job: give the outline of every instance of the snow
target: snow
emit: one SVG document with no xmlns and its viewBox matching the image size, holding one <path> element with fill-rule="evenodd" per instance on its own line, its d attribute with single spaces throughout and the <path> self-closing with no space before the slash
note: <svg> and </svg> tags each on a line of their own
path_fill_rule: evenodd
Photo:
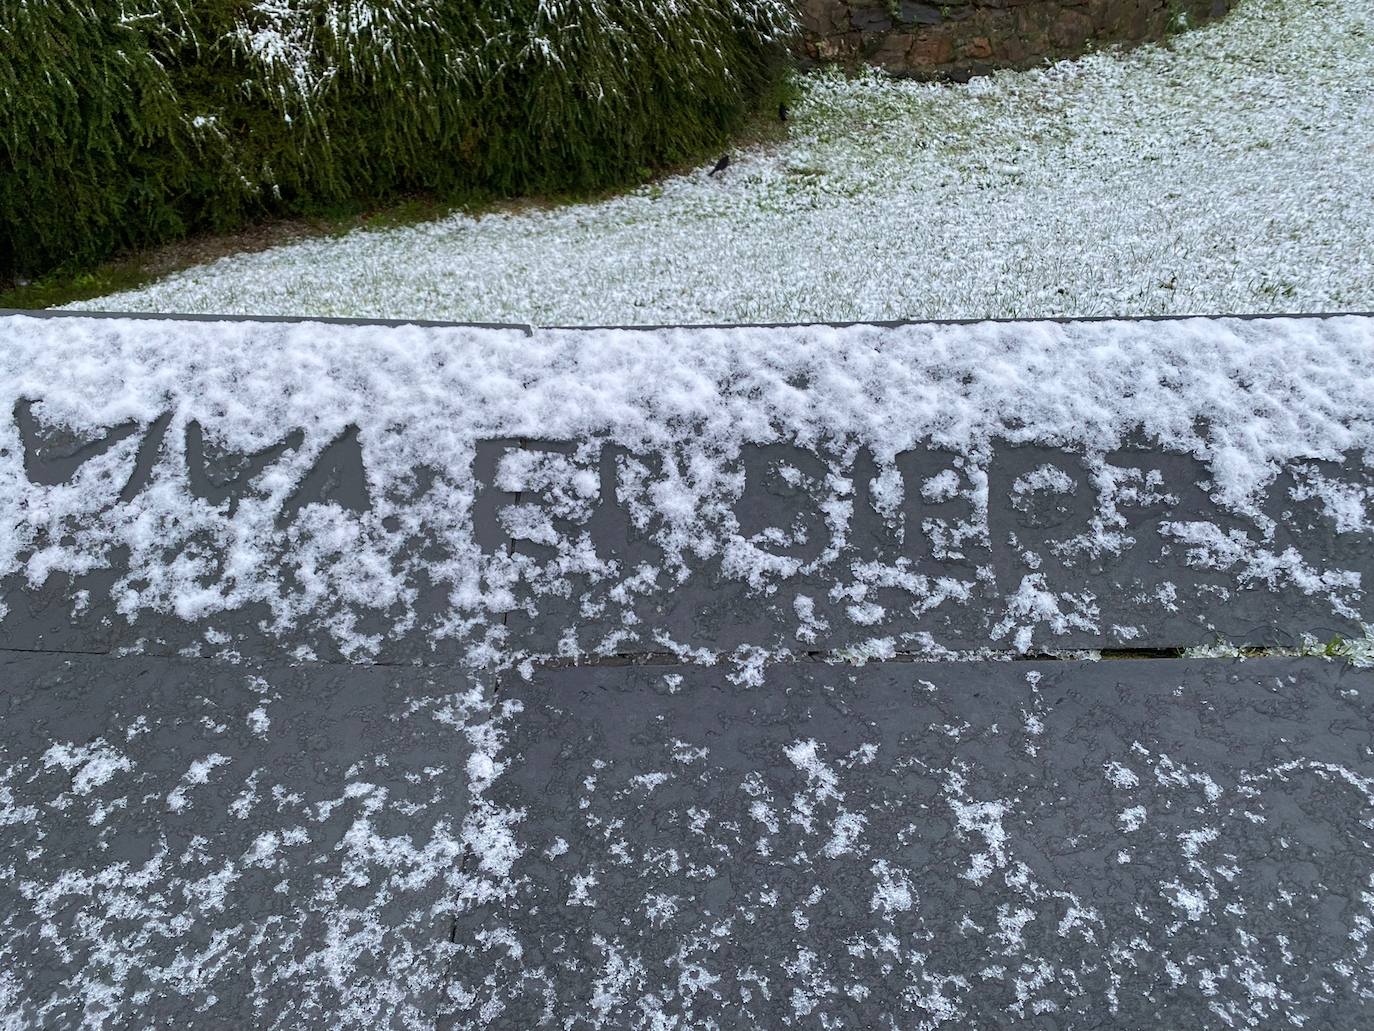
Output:
<svg viewBox="0 0 1374 1031">
<path fill-rule="evenodd" d="M 1367 186 L 1374 178 L 1374 0 L 1242 0 L 1227 18 L 1173 38 L 1169 46 L 1097 53 L 1075 62 L 948 86 L 831 74 L 805 78 L 783 143 L 739 150 L 728 173 L 708 178 L 709 165 L 606 201 L 550 208 L 514 206 L 477 218 L 459 215 L 423 225 L 313 240 L 188 270 L 145 288 L 84 303 L 96 309 L 429 318 L 547 324 L 654 324 L 1374 309 L 1374 213 Z M 263 27 L 253 46 L 289 81 L 298 77 L 290 31 Z"/>
<path fill-rule="evenodd" d="M 1372 451 L 1374 424 L 1374 317 L 1179 321 L 584 331 L 160 321 L 12 316 L 0 319 L 0 412 L 32 399 L 34 420 L 94 438 L 130 421 L 140 429 L 82 464 L 67 482 L 47 486 L 30 479 L 15 421 L 0 423 L 0 577 L 19 573 L 38 585 L 52 572 L 97 570 L 127 547 L 130 569 L 110 593 L 123 619 L 151 611 L 202 621 L 258 601 L 271 610 L 273 630 L 314 624 L 351 657 L 374 655 L 385 635 L 414 633 L 420 577 L 443 586 L 448 604 L 420 631 L 433 640 L 460 639 L 473 666 L 511 660 L 502 620 L 523 577 L 549 597 L 571 597 L 573 575 L 604 585 L 578 603 L 613 620 L 605 641 L 560 641 L 559 654 L 576 656 L 579 646 L 610 652 L 633 639 L 702 663 L 729 659 L 735 683 L 754 684 L 775 653 L 747 645 L 721 656 L 635 624 L 634 597 L 680 583 L 713 554 L 756 592 L 778 593 L 801 565 L 744 536 L 733 508 L 746 487 L 739 458 L 753 444 L 793 445 L 822 455 L 817 555 L 803 566 L 821 592 L 782 594 L 804 643 L 827 631 L 815 599 L 843 602 L 828 615 L 863 630 L 889 614 L 869 592 L 897 586 L 928 608 L 969 599 L 973 581 L 916 576 L 909 565 L 838 560 L 854 506 L 853 455 L 867 447 L 889 492 L 899 453 L 928 446 L 954 451 L 958 478 L 936 476 L 931 493 L 966 511 L 964 519 L 926 521 L 936 558 L 989 539 L 987 463 L 995 445 L 1039 442 L 1081 453 L 1089 467 L 1130 438 L 1198 458 L 1216 504 L 1253 524 L 1246 533 L 1200 521 L 1164 523 L 1193 564 L 1225 572 L 1235 587 L 1296 588 L 1348 616 L 1365 589 L 1356 570 L 1318 568 L 1291 547 L 1279 548 L 1254 502 L 1284 466 Z M 558 551 L 547 563 L 478 546 L 472 513 L 502 494 L 473 475 L 481 442 L 517 438 L 570 441 L 569 451 L 501 462 L 500 474 Z M 1071 631 L 1097 632 L 1098 603 L 1089 593 L 1057 591 L 1036 571 L 989 613 L 997 639 L 1021 651 Z M 607 444 L 625 448 L 616 501 L 663 552 L 662 563 L 622 570 L 598 557 L 578 525 L 604 500 L 590 473 Z M 186 428 L 194 419 L 210 441 L 236 452 L 256 452 L 301 429 L 301 441 L 267 466 L 235 507 L 196 497 L 186 477 Z M 371 507 L 359 512 L 334 502 L 305 504 L 288 519 L 288 500 L 326 449 L 352 433 L 357 439 Z M 1092 553 L 1122 546 L 1111 507 L 1137 489 L 1130 471 L 1116 470 L 1106 512 L 1068 547 Z M 1298 490 L 1352 527 L 1359 499 L 1333 479 L 1303 476 Z M 120 502 L 150 424 L 168 416 L 161 452 L 140 489 Z M 875 632 L 845 650 L 848 661 L 888 656 L 914 642 Z M 435 475 L 425 491 L 415 475 L 422 466 Z M 440 545 L 421 557 L 416 538 Z"/>
<path fill-rule="evenodd" d="M 872 864 L 871 871 L 877 882 L 870 903 L 873 912 L 882 911 L 884 920 L 891 920 L 891 913 L 909 911 L 914 904 L 913 889 L 909 878 L 905 872 L 900 870 L 893 870 L 887 860 L 881 859 Z"/>
<path fill-rule="evenodd" d="M 1125 790 L 1137 787 L 1140 783 L 1138 775 L 1128 767 L 1121 763 L 1113 760 L 1103 764 L 1107 780 L 1119 789 Z"/>
<path fill-rule="evenodd" d="M 837 778 L 835 774 L 819 756 L 817 743 L 813 738 L 803 741 L 799 740 L 784 749 L 785 756 L 795 767 L 806 775 L 809 787 L 813 790 L 818 801 L 830 799 L 837 800 L 842 797 L 837 791 Z"/>
<path fill-rule="evenodd" d="M 496 759 L 505 742 L 505 726 L 523 708 L 518 702 L 506 701 L 497 706 L 484 722 L 473 722 L 478 714 L 486 713 L 488 707 L 480 689 L 474 687 L 459 703 L 457 718 L 474 749 L 467 768 L 471 780 L 469 787 L 473 803 L 462 827 L 461 840 L 466 853 L 476 859 L 476 867 L 471 874 L 462 871 L 459 876 L 458 898 L 460 903 L 481 902 L 509 890 L 509 875 L 512 866 L 522 853 L 514 830 L 525 817 L 524 811 L 501 806 L 486 797 L 493 783 L 510 764 Z"/>
<path fill-rule="evenodd" d="M 1022 495 L 1042 491 L 1067 494 L 1074 493 L 1077 485 L 1073 479 L 1057 467 L 1045 464 L 1029 473 L 1019 477 L 1013 482 L 1012 493 L 1019 508 L 1026 503 Z"/>
<path fill-rule="evenodd" d="M 1183 912 L 1188 921 L 1198 921 L 1208 909 L 1207 899 L 1204 895 L 1177 882 L 1171 882 L 1167 887 L 1171 891 L 1165 895 L 1173 905 Z"/>
<path fill-rule="evenodd" d="M 971 854 L 969 868 L 961 873 L 960 877 L 980 885 L 997 869 L 1005 868 L 1008 862 L 1007 833 L 1001 822 L 1009 813 L 1011 808 L 1007 800 L 981 801 L 966 799 L 966 780 L 962 773 L 952 771 L 947 774 L 945 788 L 946 800 L 955 818 L 955 829 L 961 837 L 976 833 L 983 838 L 985 850 Z"/>
<path fill-rule="evenodd" d="M 1143 826 L 1146 820 L 1146 810 L 1144 806 L 1137 805 L 1122 811 L 1118 816 L 1118 821 L 1121 825 L 1124 833 L 1131 833 Z"/>
<path fill-rule="evenodd" d="M 71 743 L 55 743 L 43 754 L 42 761 L 46 768 L 57 766 L 72 774 L 72 789 L 79 795 L 89 795 L 92 790 L 105 784 L 119 773 L 131 770 L 133 765 L 129 758 L 108 744 L 104 738 L 97 738 L 86 745 Z"/>
<path fill-rule="evenodd" d="M 927 500 L 933 502 L 942 502 L 947 501 L 957 496 L 959 492 L 959 476 L 953 469 L 946 469 L 924 481 L 921 487 L 921 494 Z M 893 502 L 893 508 L 902 499 L 899 493 Z"/>
<path fill-rule="evenodd" d="M 832 824 L 832 836 L 823 849 L 823 855 L 832 859 L 847 853 L 861 851 L 858 843 L 864 829 L 866 818 L 861 814 L 841 809 Z"/>
<path fill-rule="evenodd" d="M 1298 481 L 1292 497 L 1300 501 L 1315 498 L 1320 500 L 1327 515 L 1333 522 L 1336 532 L 1341 534 L 1367 532 L 1372 528 L 1369 513 L 1374 494 L 1369 488 L 1332 480 L 1313 467 L 1298 467 L 1294 473 Z"/>
<path fill-rule="evenodd" d="M 248 715 L 260 695 L 280 700 L 308 681 L 277 666 L 250 677 L 252 693 L 240 695 L 231 686 L 240 676 L 226 669 L 213 692 L 198 694 L 196 667 L 165 659 L 140 668 L 127 695 L 106 694 L 104 680 L 124 675 L 107 663 L 83 665 L 59 653 L 50 683 L 65 685 L 26 703 L 17 691 L 11 719 L 26 719 L 39 709 L 31 751 L 12 732 L 0 773 L 0 824 L 8 827 L 5 955 L 13 976 L 4 1026 L 154 1026 L 163 1012 L 212 1014 L 205 1022 L 293 1028 L 324 1012 L 337 1027 L 423 1026 L 416 989 L 433 984 L 437 903 L 460 866 L 461 846 L 449 823 L 468 801 L 460 772 L 444 764 L 415 772 L 413 791 L 397 776 L 389 790 L 368 782 L 364 766 L 384 766 L 393 741 L 425 742 L 425 715 L 398 734 L 341 746 L 359 757 L 346 774 L 323 730 L 305 728 L 292 705 L 259 728 Z M 42 727 L 69 724 L 73 709 L 107 736 L 46 739 Z M 451 703 L 444 680 L 419 684 L 416 711 Z M 426 746 L 436 762 L 447 763 L 453 752 L 453 734 L 442 732 Z M 328 694 L 338 680 L 319 680 Z"/>
<path fill-rule="evenodd" d="M 993 638 L 1000 639 L 1009 635 L 1017 651 L 1024 653 L 1030 649 L 1036 624 L 1046 622 L 1054 634 L 1062 634 L 1074 629 L 1092 630 L 1096 625 L 1097 609 L 1090 595 L 1065 592 L 1057 594 L 1047 590 L 1044 576 L 1038 573 L 1025 576 L 1017 592 L 1007 597 L 1007 615 L 993 627 Z"/>
<path fill-rule="evenodd" d="M 193 761 L 181 779 L 180 784 L 169 793 L 166 800 L 168 809 L 174 812 L 180 812 L 191 804 L 188 789 L 207 783 L 213 770 L 217 767 L 231 762 L 230 757 L 219 753 L 212 753 L 204 758 Z"/>
</svg>

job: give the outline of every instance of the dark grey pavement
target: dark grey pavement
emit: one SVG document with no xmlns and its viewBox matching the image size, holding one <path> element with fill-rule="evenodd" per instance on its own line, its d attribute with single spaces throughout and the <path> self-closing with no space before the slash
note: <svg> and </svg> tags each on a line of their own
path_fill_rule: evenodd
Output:
<svg viewBox="0 0 1374 1031">
<path fill-rule="evenodd" d="M 512 672 L 487 685 L 432 668 L 233 665 L 207 660 L 0 653 L 6 704 L 0 724 L 3 1006 L 12 1027 L 894 1027 L 1365 1027 L 1374 1017 L 1374 721 L 1374 675 L 1318 659 L 890 662 L 857 667 L 806 661 L 772 663 L 756 685 L 732 684 L 724 668 L 644 664 Z"/>
<path fill-rule="evenodd" d="M 1374 674 L 1323 658 L 1188 658 L 1185 649 L 1219 642 L 1286 646 L 1362 635 L 1374 619 L 1374 472 L 1362 453 L 1285 460 L 1249 506 L 1225 505 L 1202 459 L 1141 438 L 1109 452 L 998 444 L 968 455 L 921 447 L 882 460 L 856 441 L 750 444 L 708 459 L 726 470 L 684 515 L 667 498 L 691 471 L 691 440 L 637 450 L 611 440 L 454 439 L 451 462 L 377 472 L 386 426 L 271 424 L 277 438 L 235 449 L 216 424 L 214 406 L 164 408 L 88 433 L 56 424 L 37 393 L 18 402 L 0 436 L 4 570 L 0 599 L 0 1028 L 538 1029 L 929 1028 L 1313 1028 L 1354 1031 L 1374 1025 Z"/>
<path fill-rule="evenodd" d="M 437 1005 L 468 802 L 466 718 L 484 711 L 482 690 L 456 674 L 379 668 L 236 666 L 202 660 L 69 656 L 0 650 L 0 1005 L 5 1027 L 417 1027 L 429 1020 Z"/>
<path fill-rule="evenodd" d="M 882 664 L 855 669 L 807 663 L 773 665 L 761 686 L 737 688 L 713 670 L 649 666 L 555 671 L 501 685 L 501 695 L 523 706 L 509 730 L 506 771 L 489 794 L 491 804 L 522 812 L 507 893 L 461 908 L 446 1027 L 1175 1028 L 1297 1026 L 1356 1029 L 1374 1023 L 1374 893 L 1374 677 L 1315 660 L 1183 661 Z"/>
<path fill-rule="evenodd" d="M 288 646 L 321 661 L 459 663 L 484 644 L 488 623 L 453 608 L 474 582 L 503 585 L 502 652 L 509 656 L 639 654 L 687 649 L 816 652 L 872 648 L 932 655 L 979 649 L 1035 654 L 1070 649 L 1162 649 L 1217 643 L 1294 646 L 1304 638 L 1358 637 L 1373 618 L 1374 542 L 1366 522 L 1349 523 L 1333 497 L 1374 498 L 1374 471 L 1354 452 L 1341 463 L 1305 460 L 1288 463 L 1245 513 L 1213 501 L 1207 467 L 1191 455 L 1138 446 L 1091 457 L 1060 449 L 1000 446 L 985 461 L 934 450 L 904 452 L 885 469 L 863 448 L 835 454 L 785 445 L 746 447 L 732 463 L 740 486 L 697 512 L 688 547 L 644 500 L 679 456 L 589 442 L 479 440 L 467 468 L 418 470 L 389 510 L 423 505 L 430 521 L 375 517 L 378 499 L 368 496 L 365 451 L 352 427 L 328 442 L 266 526 L 236 521 L 241 504 L 264 504 L 263 475 L 302 446 L 300 431 L 284 431 L 278 445 L 247 455 L 219 447 L 194 420 L 181 429 L 179 450 L 169 457 L 166 421 L 115 427 L 95 441 L 36 423 L 29 406 L 16 407 L 29 481 L 48 486 L 67 482 L 84 461 L 133 436 L 140 442 L 116 502 L 90 519 L 106 526 L 95 561 L 77 570 L 38 565 L 0 578 L 0 636 L 13 647 L 104 653 L 136 646 L 143 654 L 270 654 Z M 363 540 L 389 563 L 400 589 L 381 601 L 320 593 L 319 570 L 298 560 L 295 533 L 303 509 L 327 506 L 359 518 Z M 186 489 L 218 514 L 164 526 L 165 542 L 134 555 L 124 523 L 158 463 L 181 463 Z M 153 603 L 129 611 L 126 599 L 177 562 L 198 564 L 205 590 L 231 598 L 228 607 L 190 621 Z M 225 565 L 227 552 L 248 532 L 257 533 L 272 591 L 244 594 Z M 570 496 L 563 485 L 539 479 L 541 461 L 598 485 L 590 497 Z M 41 533 L 17 555 L 21 567 L 64 542 L 59 528 Z M 497 479 L 511 456 L 524 457 L 529 483 Z M 466 511 L 445 500 L 462 492 L 458 477 L 475 477 L 475 497 Z"/>
</svg>

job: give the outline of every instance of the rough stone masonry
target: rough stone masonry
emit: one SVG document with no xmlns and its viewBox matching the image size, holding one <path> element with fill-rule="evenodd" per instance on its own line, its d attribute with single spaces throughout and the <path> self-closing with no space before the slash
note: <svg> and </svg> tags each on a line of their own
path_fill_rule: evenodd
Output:
<svg viewBox="0 0 1374 1031">
<path fill-rule="evenodd" d="M 895 73 L 919 78 L 963 80 L 1001 68 L 1026 68 L 1045 61 L 1076 56 L 1097 45 L 1161 40 L 1170 30 L 1226 14 L 1233 0 L 947 0 L 943 3 L 926 3 L 915 0 L 803 0 L 801 17 L 804 33 L 800 51 L 806 60 L 854 65 L 865 62 Z"/>
</svg>

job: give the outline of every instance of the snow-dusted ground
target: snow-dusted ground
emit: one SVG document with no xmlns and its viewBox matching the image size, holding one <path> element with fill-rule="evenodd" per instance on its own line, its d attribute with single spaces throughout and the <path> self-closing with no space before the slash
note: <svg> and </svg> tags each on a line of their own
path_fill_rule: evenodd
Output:
<svg viewBox="0 0 1374 1031">
<path fill-rule="evenodd" d="M 270 611 L 272 633 L 313 631 L 351 658 L 383 657 L 394 641 L 420 641 L 477 665 L 644 648 L 757 667 L 767 647 L 845 649 L 872 656 L 981 642 L 1018 651 L 1158 642 L 1183 646 L 1276 623 L 1273 611 L 1241 612 L 1253 600 L 1275 605 L 1292 632 L 1372 621 L 1360 557 L 1374 517 L 1374 420 L 1374 317 L 640 331 L 389 327 L 16 316 L 0 324 L 0 420 L 0 618 L 51 577 L 76 576 L 73 614 L 126 623 L 164 617 L 194 629 Z M 707 604 L 740 615 L 729 641 L 671 607 Z M 75 436 L 46 473 L 34 446 L 46 426 Z M 218 475 L 249 465 L 218 494 L 200 469 L 211 451 L 230 453 Z M 1029 444 L 1046 450 L 1008 478 L 997 456 Z M 540 642 L 520 630 L 516 618 L 562 634 Z M 189 649 L 222 650 L 229 639 L 216 629 Z M 112 580 L 82 588 L 79 578 L 108 567 Z M 320 493 L 332 479 L 366 496 Z M 498 457 L 483 468 L 489 444 L 514 440 Z M 1183 627 L 1166 623 L 1181 607 L 1197 617 Z M 768 446 L 777 484 L 758 459 Z M 70 450 L 105 436 L 108 446 Z"/>
<path fill-rule="evenodd" d="M 728 174 L 708 179 L 705 169 L 601 203 L 472 218 L 311 241 L 193 269 L 142 290 L 87 301 L 90 309 L 418 317 L 556 325 L 1374 310 L 1374 0 L 1244 0 L 1228 19 L 1176 38 L 1171 47 L 1101 54 L 1041 71 L 1003 74 L 955 87 L 832 77 L 809 79 L 785 144 L 738 154 Z"/>
<path fill-rule="evenodd" d="M 1051 1015 L 1057 1027 L 1366 1027 L 1372 1005 L 1370 677 L 1315 661 L 943 662 L 1028 652 L 1197 643 L 1208 629 L 1314 631 L 1374 619 L 1369 593 L 1374 505 L 1374 316 L 628 331 L 61 317 L 0 317 L 0 871 L 0 1028 L 216 1026 L 279 1028 L 980 1027 Z"/>
</svg>

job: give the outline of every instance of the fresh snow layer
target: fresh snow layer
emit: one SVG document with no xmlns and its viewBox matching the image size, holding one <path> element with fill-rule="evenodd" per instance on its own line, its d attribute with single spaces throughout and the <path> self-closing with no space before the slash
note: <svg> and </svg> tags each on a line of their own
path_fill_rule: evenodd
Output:
<svg viewBox="0 0 1374 1031">
<path fill-rule="evenodd" d="M 500 721 L 511 763 L 488 799 L 524 814 L 512 827 L 508 879 L 460 919 L 448 996 L 459 1028 L 875 1028 L 917 1031 L 1001 1027 L 1353 1028 L 1367 1025 L 1373 977 L 1368 813 L 1374 794 L 1365 747 L 1370 706 L 1361 697 L 1367 679 L 1296 661 L 1261 660 L 1259 668 L 1218 670 L 1216 663 L 1118 662 L 1096 670 L 1077 663 L 839 670 L 813 665 L 774 668 L 759 692 L 732 692 L 712 671 L 688 670 L 676 697 L 656 689 L 659 670 L 632 667 L 541 671 L 529 685 L 510 677 L 501 696 L 525 703 L 518 720 Z M 647 796 L 642 781 L 667 768 L 675 776 Z"/>
<path fill-rule="evenodd" d="M 465 875 L 465 856 L 492 836 L 500 812 L 467 815 L 488 785 L 465 780 L 463 765 L 504 769 L 499 732 L 485 691 L 449 671 L 289 669 L 272 663 L 254 669 L 196 660 L 0 653 L 7 702 L 0 746 L 0 865 L 0 1028 L 198 1027 L 276 1029 L 433 1028 L 449 915 L 458 899 L 476 896 L 482 883 Z M 250 731 L 243 717 L 268 706 L 276 718 Z"/>
<path fill-rule="evenodd" d="M 110 590 L 115 609 L 129 621 L 148 611 L 196 622 L 255 604 L 270 612 L 272 628 L 324 627 L 347 655 L 374 655 L 387 633 L 461 640 L 474 664 L 508 658 L 506 618 L 524 593 L 571 601 L 612 629 L 601 641 L 576 641 L 576 609 L 558 651 L 613 650 L 626 641 L 694 657 L 685 644 L 636 625 L 634 601 L 647 592 L 670 593 L 709 561 L 758 597 L 798 590 L 783 606 L 805 642 L 839 618 L 866 632 L 890 614 L 871 592 L 898 588 L 915 614 L 964 601 L 993 571 L 966 569 L 972 579 L 916 577 L 909 563 L 849 562 L 845 541 L 855 508 L 854 461 L 862 448 L 873 457 L 873 507 L 899 504 L 893 461 L 908 449 L 933 447 L 956 453 L 957 476 L 905 488 L 963 502 L 966 519 L 924 525 L 938 560 L 988 545 L 988 464 L 993 445 L 1041 443 L 1082 455 L 1106 485 L 1097 517 L 1067 548 L 1095 557 L 1129 548 L 1115 504 L 1167 496 L 1147 475 L 1099 460 L 1128 440 L 1197 457 L 1214 503 L 1248 521 L 1248 532 L 1197 521 L 1165 525 L 1192 567 L 1219 570 L 1237 590 L 1255 582 L 1327 600 L 1331 612 L 1352 619 L 1364 590 L 1358 570 L 1312 568 L 1298 551 L 1274 543 L 1275 524 L 1254 503 L 1280 469 L 1297 460 L 1339 460 L 1374 443 L 1374 318 L 1209 320 L 636 331 L 521 330 L 11 316 L 0 320 L 0 413 L 30 401 L 33 420 L 92 440 L 121 425 L 139 425 L 56 484 L 31 475 L 17 419 L 0 420 L 0 576 L 38 586 L 53 572 L 87 573 L 126 553 L 128 572 Z M 795 558 L 786 526 L 752 533 L 740 523 L 741 454 L 753 445 L 780 445 L 819 467 L 807 507 L 821 523 L 821 551 Z M 986 613 L 998 642 L 1025 651 L 1067 633 L 1104 631 L 1091 595 L 1055 592 L 1037 571 Z M 597 462 L 607 444 L 624 448 L 615 501 L 662 554 L 658 567 L 618 568 L 579 532 L 598 499 Z M 187 428 L 196 421 L 210 444 L 253 454 L 300 432 L 300 442 L 263 467 L 234 504 L 197 495 L 187 477 Z M 478 495 L 493 486 L 473 473 L 483 440 L 567 441 L 565 451 L 511 449 L 494 468 L 506 532 L 547 548 L 552 558 L 481 546 L 474 529 Z M 289 503 L 310 471 L 355 426 L 369 504 Z M 1365 527 L 1371 498 L 1315 473 L 1300 485 L 1340 520 Z M 1074 485 L 1039 468 L 1016 483 L 1011 502 L 1022 507 Z M 431 583 L 442 593 L 437 619 L 416 627 L 417 595 Z M 767 652 L 745 648 L 737 654 L 739 683 L 756 682 Z M 873 631 L 854 657 L 890 655 L 901 642 Z M 1174 585 L 1153 587 L 1163 611 L 1174 607 Z M 129 488 L 141 452 L 152 459 L 136 489 Z M 362 630 L 362 614 L 385 620 L 386 628 Z"/>
<path fill-rule="evenodd" d="M 958 87 L 826 74 L 805 79 L 785 143 L 738 152 L 727 174 L 708 178 L 705 167 L 604 202 L 443 220 L 418 226 L 308 241 L 189 270 L 148 287 L 86 302 L 92 309 L 419 318 L 591 325 L 1374 310 L 1374 0 L 1243 0 L 1227 19 L 1175 37 L 1169 47 L 1103 53 L 1029 73 L 1002 73 Z"/>
</svg>

